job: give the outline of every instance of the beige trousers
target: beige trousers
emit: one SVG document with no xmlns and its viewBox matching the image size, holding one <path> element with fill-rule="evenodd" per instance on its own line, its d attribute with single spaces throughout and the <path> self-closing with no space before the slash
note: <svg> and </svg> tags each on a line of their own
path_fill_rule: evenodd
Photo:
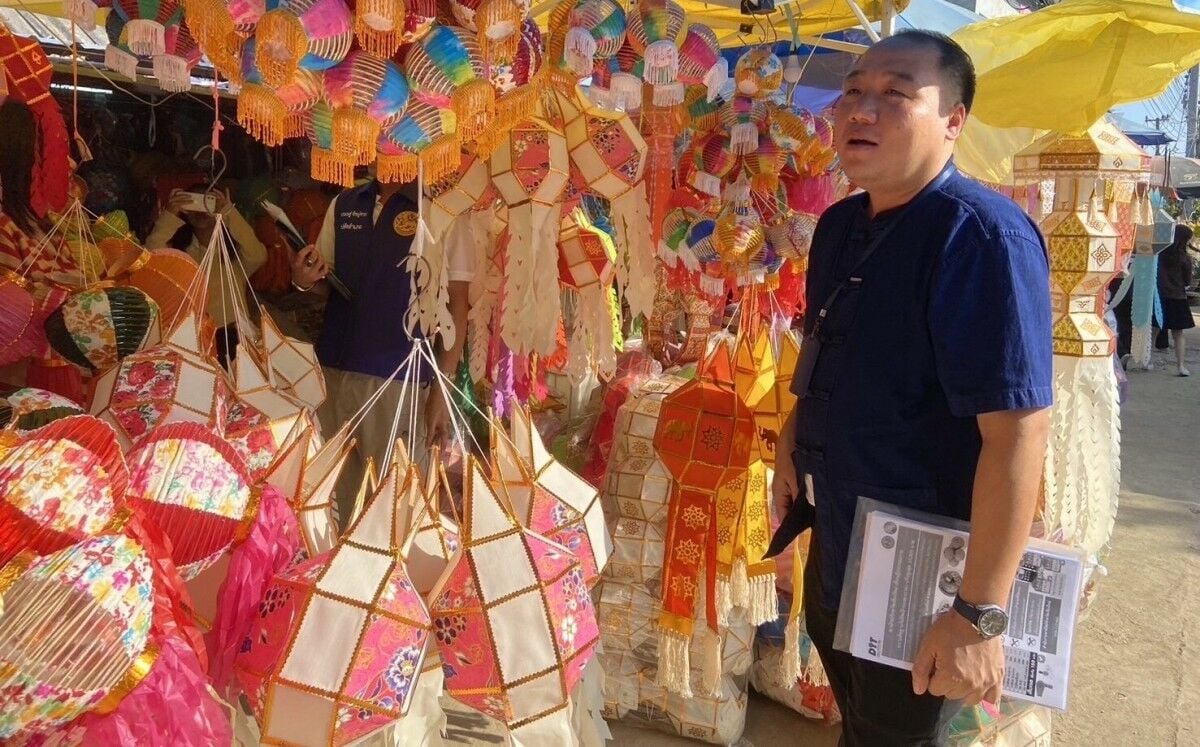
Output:
<svg viewBox="0 0 1200 747">
<path fill-rule="evenodd" d="M 397 437 L 403 439 L 420 464 L 425 458 L 423 425 L 420 421 L 428 388 L 417 384 L 410 384 L 405 394 L 403 382 L 391 381 L 352 435 L 357 442 L 335 487 L 335 501 L 342 530 L 346 528 L 354 503 L 367 472 L 367 464 L 372 461 L 380 478 L 387 469 L 383 461 L 387 453 L 389 436 L 399 410 L 399 422 Z M 385 379 L 364 374 L 325 367 L 323 371 L 326 383 L 327 397 L 317 413 L 324 433 L 328 438 L 356 414 L 385 384 Z M 413 406 L 417 419 L 413 430 Z"/>
</svg>

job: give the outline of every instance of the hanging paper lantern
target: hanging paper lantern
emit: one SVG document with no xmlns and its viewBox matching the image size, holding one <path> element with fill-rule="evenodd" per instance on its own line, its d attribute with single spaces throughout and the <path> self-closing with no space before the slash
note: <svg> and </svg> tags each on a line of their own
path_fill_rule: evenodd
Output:
<svg viewBox="0 0 1200 747">
<path fill-rule="evenodd" d="M 512 59 L 516 51 L 522 24 L 528 10 L 528 4 L 523 5 L 515 0 L 451 0 L 450 6 L 454 17 L 461 26 L 475 33 L 484 58 L 491 62 L 506 62 Z"/>
<path fill-rule="evenodd" d="M 472 209 L 490 204 L 495 198 L 495 190 L 489 175 L 489 163 L 477 156 L 472 156 L 462 159 L 457 169 L 439 180 L 426 184 L 422 190 L 428 202 L 425 219 L 434 242 L 443 238 L 455 219 Z"/>
<path fill-rule="evenodd" d="M 452 108 L 456 115 L 460 137 L 465 142 L 474 142 L 492 123 L 495 111 L 495 93 L 486 75 L 482 54 L 474 37 L 462 28 L 437 24 L 405 53 L 403 64 L 416 99 L 436 108 Z"/>
<path fill-rule="evenodd" d="M 191 70 L 200 61 L 202 54 L 199 46 L 185 22 L 181 22 L 167 27 L 165 34 L 165 50 L 163 54 L 154 55 L 152 61 L 152 72 L 162 90 L 173 92 L 185 92 L 191 89 Z"/>
<path fill-rule="evenodd" d="M 265 82 L 270 86 L 282 86 L 292 78 L 297 68 L 320 71 L 327 70 L 345 59 L 350 50 L 353 39 L 353 22 L 350 10 L 343 0 L 288 0 L 279 7 L 264 13 L 256 28 L 256 54 L 259 69 Z"/>
<path fill-rule="evenodd" d="M 579 78 L 589 75 L 597 63 L 607 60 L 615 55 L 625 43 L 627 23 L 625 9 L 615 0 L 578 0 L 571 9 L 566 22 L 568 27 L 565 35 L 563 63 Z"/>
<path fill-rule="evenodd" d="M 0 568 L 25 549 L 44 555 L 64 548 L 72 543 L 116 528 L 129 477 L 124 458 L 111 428 L 89 416 L 77 415 L 56 420 L 21 438 L 0 454 Z M 19 425 L 22 417 L 35 414 L 13 409 Z M 29 407 L 19 397 L 14 407 Z"/>
<path fill-rule="evenodd" d="M 562 219 L 562 229 L 559 236 L 559 279 L 565 286 L 577 289 L 600 287 L 606 289 L 612 284 L 615 273 L 616 250 L 611 238 L 605 231 L 592 225 L 581 210 L 577 209 Z"/>
<path fill-rule="evenodd" d="M 766 99 L 779 89 L 783 82 L 783 66 L 781 60 L 767 47 L 757 47 L 746 52 L 737 61 L 734 73 L 738 94 L 760 100 Z"/>
<path fill-rule="evenodd" d="M 410 44 L 420 40 L 428 33 L 437 20 L 439 10 L 437 0 L 406 0 L 406 12 L 404 26 L 404 31 L 401 41 L 402 45 Z"/>
<path fill-rule="evenodd" d="M 509 348 L 518 353 L 535 351 L 549 356 L 557 346 L 554 325 L 543 324 L 545 319 L 558 319 L 560 308 L 556 239 L 561 220 L 561 196 L 569 180 L 569 159 L 565 135 L 545 120 L 534 118 L 521 123 L 505 136 L 489 161 L 492 182 L 509 209 L 509 239 L 506 250 L 505 292 L 508 300 L 501 317 L 501 334 Z"/>
<path fill-rule="evenodd" d="M 765 227 L 766 237 L 781 258 L 796 260 L 808 256 L 817 220 L 815 216 L 804 213 L 794 212 L 767 223 Z"/>
<path fill-rule="evenodd" d="M 112 367 L 124 358 L 158 341 L 158 308 L 142 290 L 127 286 L 108 288 L 93 288 L 74 292 L 44 322 L 47 338 L 56 352 L 72 363 L 92 373 Z"/>
<path fill-rule="evenodd" d="M 416 154 L 402 147 L 389 138 L 386 131 L 381 133 L 376 146 L 376 159 L 375 178 L 384 183 L 408 183 L 416 179 L 419 173 L 419 160 Z"/>
<path fill-rule="evenodd" d="M 469 456 L 465 471 L 461 548 L 435 590 L 430 610 L 445 671 L 446 690 L 453 698 L 506 724 L 520 744 L 552 744 L 570 732 L 568 701 L 593 653 L 599 636 L 594 609 L 578 560 L 563 548 L 521 526 L 507 500 L 495 492 L 476 461 Z"/>
<path fill-rule="evenodd" d="M 184 317 L 164 343 L 131 355 L 95 379 L 92 413 L 113 426 L 123 447 L 128 450 L 134 442 L 161 424 L 184 421 L 203 424 L 216 434 L 223 432 L 231 389 L 223 369 L 201 350 L 195 316 Z"/>
<path fill-rule="evenodd" d="M 692 159 L 695 169 L 689 177 L 689 183 L 700 192 L 715 197 L 720 197 L 722 179 L 730 173 L 736 165 L 737 161 L 730 147 L 730 139 L 718 131 L 699 138 L 692 147 Z"/>
<path fill-rule="evenodd" d="M 354 0 L 354 32 L 359 44 L 363 50 L 379 58 L 386 59 L 395 54 L 401 45 L 404 34 L 407 11 L 404 0 Z"/>
<path fill-rule="evenodd" d="M 170 249 L 156 249 L 148 251 L 126 240 L 106 239 L 100 242 L 99 247 L 107 265 L 109 277 L 122 285 L 136 288 L 145 293 L 158 309 L 158 322 L 162 333 L 168 335 L 185 316 L 199 311 L 199 300 L 192 291 L 199 268 L 195 260 L 185 253 Z"/>
<path fill-rule="evenodd" d="M 714 243 L 714 236 L 717 224 L 711 219 L 701 219 L 692 224 L 687 235 L 686 244 L 689 249 L 701 263 L 717 262 L 720 258 Z"/>
<path fill-rule="evenodd" d="M 791 382 L 799 355 L 799 343 L 790 332 L 785 331 L 779 335 L 779 354 L 775 362 L 773 383 L 768 393 L 757 405 L 754 410 L 755 423 L 759 433 L 760 455 L 769 467 L 773 467 L 777 458 L 790 459 L 790 454 L 779 455 L 776 451 L 778 440 L 794 407 L 797 397 L 791 391 Z M 794 572 L 801 572 L 799 568 Z"/>
<path fill-rule="evenodd" d="M 266 0 L 183 0 L 186 22 L 191 33 L 215 68 L 223 76 L 236 81 L 239 67 L 239 55 L 243 43 L 248 38 L 266 10 Z"/>
<path fill-rule="evenodd" d="M 679 66 L 679 50 L 675 43 L 683 27 L 684 13 L 681 7 L 672 0 L 650 0 L 638 4 L 637 12 L 629 14 L 627 37 L 631 47 L 644 58 L 643 80 L 656 87 L 677 82 Z"/>
<path fill-rule="evenodd" d="M 689 86 L 685 94 L 684 107 L 686 111 L 689 129 L 697 133 L 707 133 L 718 126 L 718 112 L 723 103 L 719 98 L 710 100 L 705 89 L 699 86 Z"/>
<path fill-rule="evenodd" d="M 455 171 L 461 163 L 461 151 L 457 137 L 457 122 L 454 112 L 449 109 L 439 109 L 417 101 L 412 101 L 404 117 L 384 131 L 383 137 L 408 153 L 416 155 L 423 170 L 423 178 L 427 181 L 436 181 Z M 414 171 L 408 181 L 416 176 L 414 161 Z"/>
<path fill-rule="evenodd" d="M 767 107 L 763 102 L 744 96 L 737 96 L 721 106 L 718 111 L 718 118 L 721 124 L 729 133 L 731 148 L 735 154 L 742 155 L 754 152 L 758 146 L 760 138 L 760 130 L 766 126 L 768 111 Z"/>
<path fill-rule="evenodd" d="M 157 656 L 157 646 L 149 640 L 153 612 L 152 565 L 140 545 L 124 536 L 112 535 L 87 540 L 32 562 L 24 568 L 10 566 L 7 570 L 20 572 L 4 592 L 4 609 L 0 621 L 0 688 L 0 739 L 6 740 L 22 732 L 33 734 L 58 729 L 87 711 L 110 712 L 147 675 Z"/>
<path fill-rule="evenodd" d="M 33 388 L 24 388 L 7 395 L 5 399 L 8 410 L 8 421 L 0 427 L 7 427 L 9 422 L 18 434 L 25 434 L 61 419 L 72 416 L 85 414 L 85 410 L 77 403 L 67 398 L 45 390 Z"/>
<path fill-rule="evenodd" d="M 267 87 L 257 69 L 256 40 L 252 38 L 246 41 L 242 54 L 242 87 L 237 100 L 237 119 L 250 135 L 272 147 L 281 144 L 286 138 L 304 135 L 301 115 L 310 109 L 321 99 L 324 91 L 322 73 L 299 68 L 288 82 L 281 86 Z"/>
<path fill-rule="evenodd" d="M 354 160 L 359 166 L 374 160 L 374 147 L 379 137 L 381 128 L 397 121 L 403 114 L 409 99 L 409 86 L 405 75 L 395 63 L 383 60 L 361 51 L 353 51 L 342 62 L 324 73 L 325 101 L 333 108 L 333 152 L 339 159 Z"/>
<path fill-rule="evenodd" d="M 0 274 L 0 365 L 7 365 L 23 359 L 34 353 L 44 342 L 44 334 L 39 319 L 37 303 L 30 291 L 29 283 L 21 276 L 10 270 L 2 270 Z"/>
<path fill-rule="evenodd" d="M 252 491 L 244 463 L 230 444 L 207 428 L 197 423 L 174 423 L 160 426 L 139 442 L 128 456 L 130 475 L 127 500 L 160 528 L 171 543 L 173 560 L 185 580 L 194 578 L 246 535 L 257 514 L 260 493 Z"/>
<path fill-rule="evenodd" d="M 540 97 L 544 54 L 545 50 L 543 35 L 536 22 L 527 17 L 522 24 L 515 53 L 510 64 L 492 65 L 490 81 L 496 92 L 496 116 L 494 126 L 497 131 L 504 131 L 534 114 Z"/>
<path fill-rule="evenodd" d="M 183 18 L 183 8 L 177 0 L 115 0 L 112 4 L 112 10 L 125 24 L 123 34 L 127 36 L 127 42 L 130 49 L 134 54 L 141 56 L 161 55 L 166 53 L 165 35 L 167 26 L 178 26 Z"/>
<path fill-rule="evenodd" d="M 786 154 L 778 147 L 773 139 L 769 137 L 759 138 L 758 146 L 754 151 L 743 156 L 742 163 L 746 172 L 750 177 L 752 190 L 773 190 L 778 186 L 779 174 L 784 162 Z"/>
<path fill-rule="evenodd" d="M 239 345 L 233 369 L 234 375 L 235 396 L 229 405 L 224 437 L 235 448 L 245 464 L 252 482 L 257 485 L 275 461 L 276 457 L 295 429 L 309 426 L 303 404 L 273 386 L 266 372 L 250 351 L 252 347 Z"/>
<path fill-rule="evenodd" d="M 714 99 L 728 80 L 728 64 L 720 52 L 720 45 L 712 29 L 702 24 L 690 24 L 688 28 L 679 52 L 679 80 L 690 86 L 704 86 L 708 101 Z"/>
<path fill-rule="evenodd" d="M 714 248 L 723 261 L 731 266 L 742 267 L 753 254 L 764 247 L 766 239 L 761 218 L 752 207 L 740 208 L 733 204 L 727 204 L 716 220 L 714 235 Z"/>
<path fill-rule="evenodd" d="M 319 101 L 307 112 L 302 115 L 306 134 L 312 146 L 310 152 L 310 163 L 311 177 L 347 188 L 354 186 L 355 159 L 340 157 L 333 152 L 333 109 L 324 101 Z"/>
<path fill-rule="evenodd" d="M 302 744 L 344 745 L 357 741 L 405 715 L 421 669 L 430 630 L 430 613 L 405 570 L 413 536 L 409 519 L 420 500 L 420 479 L 415 470 L 392 470 L 339 544 L 332 551 L 301 562 L 275 577 L 259 608 L 260 615 L 246 637 L 235 664 L 252 709 L 261 721 L 263 741 Z M 312 652 L 319 650 L 327 654 L 314 659 Z"/>
</svg>

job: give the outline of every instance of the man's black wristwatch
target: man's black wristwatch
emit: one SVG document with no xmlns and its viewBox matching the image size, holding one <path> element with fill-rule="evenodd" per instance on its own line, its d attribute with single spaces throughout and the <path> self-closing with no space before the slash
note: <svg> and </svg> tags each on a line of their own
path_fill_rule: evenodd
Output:
<svg viewBox="0 0 1200 747">
<path fill-rule="evenodd" d="M 1007 629 L 1009 618 L 1007 612 L 1002 608 L 996 605 L 974 605 L 965 601 L 961 597 L 956 595 L 953 604 L 953 610 L 969 621 L 983 639 L 991 639 L 1004 633 Z"/>
</svg>

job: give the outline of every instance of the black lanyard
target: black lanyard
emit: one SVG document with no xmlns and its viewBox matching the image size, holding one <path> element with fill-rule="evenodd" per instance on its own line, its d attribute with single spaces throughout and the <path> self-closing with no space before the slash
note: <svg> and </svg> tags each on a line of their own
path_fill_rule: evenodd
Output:
<svg viewBox="0 0 1200 747">
<path fill-rule="evenodd" d="M 855 275 L 865 264 L 898 224 L 902 222 L 920 202 L 945 184 L 956 171 L 951 160 L 937 176 L 886 225 L 869 243 L 845 278 L 835 287 L 817 313 L 812 331 L 805 336 L 793 378 L 794 386 L 793 390 L 803 397 L 811 395 L 809 385 L 821 347 L 820 331 L 826 317 L 845 289 L 862 283 Z M 842 250 L 844 252 L 846 239 L 844 237 Z"/>
</svg>

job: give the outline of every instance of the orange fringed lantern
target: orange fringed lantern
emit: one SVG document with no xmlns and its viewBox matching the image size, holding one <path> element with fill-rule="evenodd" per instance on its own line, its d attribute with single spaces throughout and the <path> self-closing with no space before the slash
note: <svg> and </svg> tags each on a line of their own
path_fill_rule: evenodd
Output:
<svg viewBox="0 0 1200 747">
<path fill-rule="evenodd" d="M 303 115 L 305 132 L 312 145 L 310 153 L 310 169 L 313 178 L 348 188 L 354 186 L 355 159 L 339 157 L 333 150 L 333 111 L 326 102 L 320 101 Z"/>
<path fill-rule="evenodd" d="M 454 17 L 461 26 L 475 33 L 484 58 L 490 63 L 502 63 L 511 61 L 516 53 L 520 36 L 522 23 L 529 6 L 512 0 L 451 0 L 450 6 Z"/>
<path fill-rule="evenodd" d="M 350 11 L 343 0 L 291 0 L 286 4 L 265 13 L 257 25 L 256 34 L 258 66 L 264 80 L 269 86 L 281 86 L 287 83 L 299 68 L 321 71 L 326 70 L 342 61 L 350 51 L 353 38 L 353 21 Z"/>
<path fill-rule="evenodd" d="M 409 87 L 407 78 L 396 63 L 383 60 L 361 51 L 353 51 L 342 62 L 324 73 L 325 101 L 333 108 L 333 151 L 340 160 L 353 160 L 359 165 L 370 163 L 375 155 L 373 151 L 382 129 L 400 119 L 409 102 Z"/>
<path fill-rule="evenodd" d="M 399 50 L 403 39 L 407 10 L 404 0 L 354 0 L 354 30 L 355 36 L 363 50 L 379 58 L 388 59 Z"/>
</svg>

